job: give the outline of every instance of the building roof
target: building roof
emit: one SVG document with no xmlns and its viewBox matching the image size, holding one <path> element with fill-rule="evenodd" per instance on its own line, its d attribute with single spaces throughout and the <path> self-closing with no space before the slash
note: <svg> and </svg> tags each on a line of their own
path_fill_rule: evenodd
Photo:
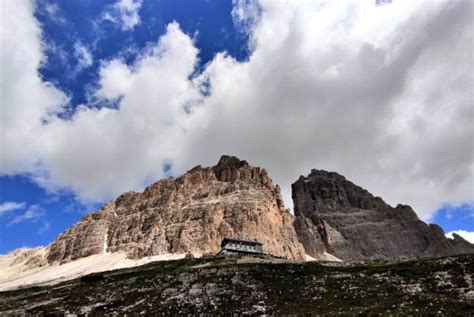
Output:
<svg viewBox="0 0 474 317">
<path fill-rule="evenodd" d="M 243 250 L 230 250 L 222 249 L 215 255 L 220 255 L 224 253 L 224 252 L 245 254 L 252 255 L 260 254 L 264 254 L 263 252 L 259 252 Z"/>
<path fill-rule="evenodd" d="M 249 240 L 240 238 L 236 238 L 226 237 L 222 240 L 221 247 L 222 247 L 228 242 L 241 242 L 246 243 L 259 245 L 263 245 L 262 243 L 254 240 Z"/>
</svg>

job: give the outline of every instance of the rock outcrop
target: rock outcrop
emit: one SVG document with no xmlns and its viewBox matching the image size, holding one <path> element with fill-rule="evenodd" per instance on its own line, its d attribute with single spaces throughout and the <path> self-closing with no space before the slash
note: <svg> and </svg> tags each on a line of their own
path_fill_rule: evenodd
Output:
<svg viewBox="0 0 474 317">
<path fill-rule="evenodd" d="M 474 245 L 457 235 L 452 239 L 446 238 L 442 229 L 438 226 L 433 224 L 429 225 L 419 219 L 411 207 L 406 205 L 398 205 L 394 208 L 387 204 L 379 197 L 374 196 L 366 190 L 352 183 L 337 173 L 313 169 L 307 177 L 301 176 L 292 186 L 292 194 L 296 219 L 294 225 L 301 243 L 304 247 L 307 254 L 316 258 L 321 258 L 322 253 L 327 252 L 343 260 L 364 260 L 436 257 L 460 254 L 474 253 Z"/>
<path fill-rule="evenodd" d="M 375 266 L 371 263 L 354 266 L 348 265 L 326 265 L 318 263 L 295 264 L 282 261 L 269 265 L 268 260 L 255 258 L 227 259 L 192 259 L 169 262 L 156 262 L 137 267 L 91 274 L 61 284 L 23 288 L 19 291 L 0 292 L 0 316 L 197 316 L 396 316 L 471 316 L 474 309 L 474 292 L 472 288 L 474 255 L 381 264 Z"/>
<path fill-rule="evenodd" d="M 304 253 L 293 226 L 294 217 L 285 209 L 278 185 L 274 186 L 265 169 L 251 166 L 235 157 L 223 156 L 215 167 L 205 167 L 197 166 L 177 179 L 171 178 L 161 180 L 146 188 L 143 193 L 129 192 L 120 196 L 114 201 L 107 204 L 98 212 L 86 215 L 81 221 L 60 235 L 51 245 L 47 258 L 49 263 L 63 263 L 94 254 L 124 251 L 131 259 L 168 253 L 191 253 L 198 254 L 215 253 L 219 251 L 221 240 L 228 236 L 257 240 L 263 243 L 264 252 L 299 261 L 304 259 Z"/>
</svg>

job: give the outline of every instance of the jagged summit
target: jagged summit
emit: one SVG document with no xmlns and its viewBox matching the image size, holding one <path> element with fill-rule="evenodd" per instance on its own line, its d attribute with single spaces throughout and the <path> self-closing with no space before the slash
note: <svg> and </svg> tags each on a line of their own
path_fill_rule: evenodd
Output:
<svg viewBox="0 0 474 317">
<path fill-rule="evenodd" d="M 59 236 L 51 245 L 47 258 L 50 263 L 63 263 L 94 254 L 109 252 L 126 252 L 131 259 L 170 253 L 190 253 L 201 254 L 218 252 L 223 236 L 239 236 L 263 242 L 265 252 L 297 260 L 304 260 L 304 254 L 292 225 L 293 216 L 285 211 L 279 187 L 274 185 L 264 168 L 250 166 L 247 162 L 232 156 L 222 156 L 216 166 L 210 167 L 197 166 L 176 179 L 170 178 L 161 180 L 147 187 L 142 193 L 130 192 L 121 195 L 113 202 L 106 205 L 98 212 L 87 215 L 81 221 Z"/>
<path fill-rule="evenodd" d="M 226 155 L 222 155 L 218 162 L 216 166 L 213 167 L 215 170 L 225 168 L 238 169 L 241 167 L 245 166 L 249 166 L 249 163 L 245 160 L 241 160 L 235 156 Z"/>
<path fill-rule="evenodd" d="M 338 173 L 313 169 L 307 177 L 301 176 L 292 186 L 292 194 L 296 219 L 295 228 L 307 254 L 316 258 L 324 252 L 328 252 L 344 260 L 396 259 L 403 258 L 435 257 L 467 253 L 474 253 L 474 246 L 460 237 L 453 239 L 446 238 L 442 229 L 438 226 L 433 224 L 429 225 L 420 220 L 410 206 L 400 204 L 393 208 L 380 198 L 373 195 L 366 190 L 354 184 Z"/>
<path fill-rule="evenodd" d="M 224 155 L 222 155 L 218 162 L 215 166 L 212 167 L 213 170 L 216 171 L 227 168 L 227 169 L 231 169 L 236 170 L 244 166 L 249 166 L 248 162 L 244 160 L 240 160 L 240 159 L 234 156 Z M 198 165 L 187 171 L 190 172 L 204 168 L 200 165 Z"/>
<path fill-rule="evenodd" d="M 297 182 L 292 185 L 292 197 L 295 202 L 299 203 L 303 201 L 298 197 L 303 193 L 310 192 L 317 205 L 324 206 L 330 205 L 335 208 L 349 208 L 372 209 L 370 208 L 381 209 L 390 208 L 390 206 L 384 202 L 382 198 L 373 195 L 365 189 L 349 181 L 343 176 L 335 172 L 330 172 L 323 170 L 312 169 L 310 174 L 306 177 L 300 176 Z M 302 208 L 299 206 L 295 206 L 295 214 Z"/>
</svg>

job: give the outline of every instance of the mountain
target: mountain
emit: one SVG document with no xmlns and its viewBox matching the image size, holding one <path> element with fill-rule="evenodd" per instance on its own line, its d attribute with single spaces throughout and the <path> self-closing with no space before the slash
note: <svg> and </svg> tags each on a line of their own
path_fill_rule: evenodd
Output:
<svg viewBox="0 0 474 317">
<path fill-rule="evenodd" d="M 266 254 L 296 262 L 302 262 L 308 259 L 331 261 L 364 261 L 368 260 L 437 257 L 474 253 L 474 246 L 457 235 L 452 239 L 445 238 L 442 228 L 422 222 L 409 206 L 399 205 L 393 208 L 380 199 L 336 173 L 314 170 L 306 177 L 301 176 L 292 186 L 295 216 L 286 209 L 278 186 L 274 184 L 264 168 L 250 166 L 247 162 L 232 156 L 222 156 L 216 165 L 211 167 L 196 166 L 180 177 L 163 179 L 149 186 L 142 192 L 129 192 L 106 204 L 101 210 L 86 215 L 77 223 L 57 237 L 49 246 L 32 249 L 20 249 L 0 257 L 0 290 L 9 290 L 20 286 L 50 284 L 96 272 L 132 267 L 155 261 L 175 260 L 191 254 L 197 257 L 208 254 L 217 254 L 224 236 L 260 241 Z"/>
<path fill-rule="evenodd" d="M 121 195 L 114 201 L 107 204 L 100 211 L 86 215 L 82 220 L 60 235 L 49 247 L 47 257 L 48 263 L 65 263 L 95 254 L 125 252 L 129 258 L 137 259 L 149 256 L 173 253 L 214 254 L 220 250 L 220 243 L 224 237 L 238 237 L 263 242 L 264 252 L 277 256 L 299 261 L 304 260 L 304 252 L 298 241 L 293 225 L 293 216 L 285 209 L 278 185 L 274 186 L 265 169 L 251 166 L 246 162 L 230 156 L 222 156 L 216 166 L 206 167 L 197 166 L 178 178 L 163 179 L 146 188 L 143 193 L 129 192 Z"/>
<path fill-rule="evenodd" d="M 292 186 L 292 194 L 296 219 L 294 225 L 301 243 L 304 247 L 307 254 L 316 258 L 325 252 L 329 253 L 345 261 L 358 260 L 393 259 L 435 257 L 474 253 L 474 246 L 456 234 L 453 239 L 446 238 L 442 229 L 434 224 L 427 224 L 419 219 L 411 207 L 406 205 L 398 205 L 394 208 L 387 204 L 379 197 L 374 196 L 366 190 L 345 179 L 345 177 L 336 173 L 313 169 L 307 177 L 301 176 Z"/>
</svg>

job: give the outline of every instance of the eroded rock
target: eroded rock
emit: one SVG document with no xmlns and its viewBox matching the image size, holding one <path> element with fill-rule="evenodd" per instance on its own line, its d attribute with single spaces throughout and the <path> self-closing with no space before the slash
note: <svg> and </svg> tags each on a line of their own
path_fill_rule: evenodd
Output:
<svg viewBox="0 0 474 317">
<path fill-rule="evenodd" d="M 343 260 L 399 259 L 404 258 L 437 257 L 461 254 L 474 253 L 474 245 L 457 235 L 454 239 L 446 238 L 442 229 L 438 226 L 433 224 L 429 225 L 420 220 L 410 206 L 399 204 L 394 208 L 387 204 L 379 197 L 374 196 L 366 190 L 345 179 L 341 174 L 319 170 L 312 170 L 310 174 L 306 177 L 301 176 L 292 186 L 292 194 L 295 212 L 295 227 L 300 240 L 304 246 L 307 254 L 318 259 L 324 251 L 328 252 Z"/>
<path fill-rule="evenodd" d="M 198 254 L 215 253 L 219 251 L 222 239 L 227 236 L 240 237 L 263 242 L 264 252 L 296 260 L 304 260 L 304 253 L 293 226 L 293 216 L 285 210 L 279 187 L 273 184 L 265 169 L 251 166 L 246 162 L 230 156 L 222 156 L 217 165 L 213 167 L 195 167 L 177 179 L 170 178 L 161 180 L 146 188 L 143 193 L 130 192 L 124 194 L 105 206 L 98 212 L 87 215 L 78 223 L 62 234 L 51 245 L 47 260 L 51 263 L 62 263 L 97 253 L 125 251 L 131 259 L 168 253 L 193 253 Z"/>
</svg>

